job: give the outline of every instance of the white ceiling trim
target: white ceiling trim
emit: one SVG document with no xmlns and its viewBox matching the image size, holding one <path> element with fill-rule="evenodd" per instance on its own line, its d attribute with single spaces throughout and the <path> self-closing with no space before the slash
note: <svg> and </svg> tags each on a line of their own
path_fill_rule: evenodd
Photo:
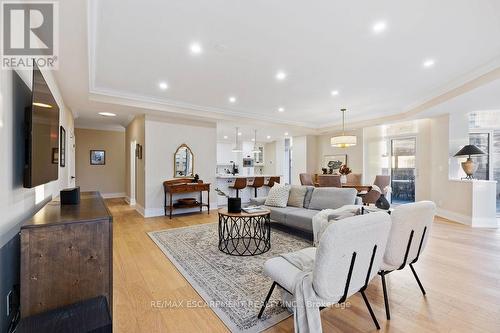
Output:
<svg viewBox="0 0 500 333">
<path fill-rule="evenodd" d="M 100 102 L 118 104 L 145 109 L 148 109 L 186 115 L 199 116 L 220 120 L 226 119 L 227 120 L 244 118 L 249 119 L 269 122 L 282 125 L 289 125 L 314 129 L 314 124 L 305 122 L 283 121 L 279 121 L 274 117 L 262 115 L 250 115 L 244 112 L 223 110 L 218 108 L 202 106 L 176 101 L 156 98 L 149 96 L 138 95 L 116 90 L 97 88 L 89 90 L 89 99 L 93 101 Z M 201 116 L 200 111 L 204 113 Z"/>
</svg>

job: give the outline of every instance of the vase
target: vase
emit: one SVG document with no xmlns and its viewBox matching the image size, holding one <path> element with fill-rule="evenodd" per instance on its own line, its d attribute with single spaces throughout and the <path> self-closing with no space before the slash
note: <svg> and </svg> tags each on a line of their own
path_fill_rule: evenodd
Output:
<svg viewBox="0 0 500 333">
<path fill-rule="evenodd" d="M 388 210 L 390 208 L 390 204 L 387 199 L 386 199 L 384 194 L 381 194 L 378 200 L 376 201 L 375 206 L 380 209 Z"/>
<path fill-rule="evenodd" d="M 346 175 L 342 175 L 341 174 L 340 179 L 341 184 L 346 184 L 347 182 L 347 177 Z"/>
<path fill-rule="evenodd" d="M 241 198 L 232 198 L 228 197 L 228 204 L 227 209 L 229 213 L 240 213 L 241 211 Z"/>
</svg>

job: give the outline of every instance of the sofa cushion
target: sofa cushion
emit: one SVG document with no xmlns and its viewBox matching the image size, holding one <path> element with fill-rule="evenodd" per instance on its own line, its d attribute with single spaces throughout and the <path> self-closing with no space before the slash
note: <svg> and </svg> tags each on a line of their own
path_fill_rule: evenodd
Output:
<svg viewBox="0 0 500 333">
<path fill-rule="evenodd" d="M 307 188 L 304 186 L 296 185 L 292 185 L 290 188 L 290 192 L 289 194 L 287 206 L 289 206 L 303 208 L 304 204 L 304 198 L 307 192 Z"/>
<path fill-rule="evenodd" d="M 351 205 L 355 204 L 356 200 L 357 190 L 353 188 L 344 188 L 327 187 L 323 188 L 315 188 L 312 194 L 311 201 L 308 209 L 322 210 L 323 209 L 336 209 L 341 207 L 345 205 Z"/>
<path fill-rule="evenodd" d="M 306 186 L 307 190 L 307 191 L 304 198 L 304 203 L 303 207 L 305 208 L 309 208 L 310 203 L 313 191 L 314 191 L 315 187 L 313 186 Z"/>
<path fill-rule="evenodd" d="M 300 208 L 290 207 L 280 207 L 264 206 L 271 211 L 271 212 L 270 216 L 271 220 L 284 224 L 286 223 L 286 217 L 289 212 L 299 209 Z"/>
<path fill-rule="evenodd" d="M 288 212 L 286 216 L 286 220 L 285 224 L 288 226 L 307 231 L 313 231 L 312 224 L 312 220 L 313 216 L 317 214 L 319 211 L 302 208 L 296 209 Z"/>
<path fill-rule="evenodd" d="M 266 206 L 279 207 L 286 207 L 287 205 L 289 194 L 290 188 L 288 185 L 284 185 L 277 183 L 276 182 L 272 188 L 271 186 L 271 188 L 266 199 L 265 204 Z"/>
<path fill-rule="evenodd" d="M 265 202 L 267 197 L 257 197 L 253 198 L 250 198 L 250 204 L 252 205 L 256 205 L 261 206 L 259 205 L 264 205 Z"/>
</svg>

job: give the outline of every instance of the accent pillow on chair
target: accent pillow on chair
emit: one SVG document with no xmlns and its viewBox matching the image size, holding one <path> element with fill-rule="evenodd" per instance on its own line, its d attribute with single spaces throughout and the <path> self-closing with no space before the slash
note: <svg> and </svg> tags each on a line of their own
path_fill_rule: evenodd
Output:
<svg viewBox="0 0 500 333">
<path fill-rule="evenodd" d="M 304 200 L 307 190 L 307 186 L 291 185 L 287 204 L 289 206 L 303 208 L 304 206 Z"/>
<path fill-rule="evenodd" d="M 283 208 L 287 206 L 287 204 L 289 196 L 290 188 L 288 185 L 284 185 L 277 183 L 275 183 L 273 187 L 271 187 L 267 197 L 265 203 L 266 206 L 277 207 L 281 207 Z"/>
</svg>

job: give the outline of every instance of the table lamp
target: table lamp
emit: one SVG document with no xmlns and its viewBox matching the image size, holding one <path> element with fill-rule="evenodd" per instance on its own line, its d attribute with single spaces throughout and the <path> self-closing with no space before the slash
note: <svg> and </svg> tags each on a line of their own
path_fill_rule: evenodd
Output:
<svg viewBox="0 0 500 333">
<path fill-rule="evenodd" d="M 474 163 L 471 158 L 472 155 L 485 155 L 486 153 L 476 146 L 474 145 L 466 145 L 461 149 L 454 155 L 455 157 L 464 156 L 468 156 L 467 160 L 466 161 L 461 163 L 463 171 L 465 172 L 467 176 L 465 179 L 474 179 L 473 177 L 476 167 Z"/>
</svg>

